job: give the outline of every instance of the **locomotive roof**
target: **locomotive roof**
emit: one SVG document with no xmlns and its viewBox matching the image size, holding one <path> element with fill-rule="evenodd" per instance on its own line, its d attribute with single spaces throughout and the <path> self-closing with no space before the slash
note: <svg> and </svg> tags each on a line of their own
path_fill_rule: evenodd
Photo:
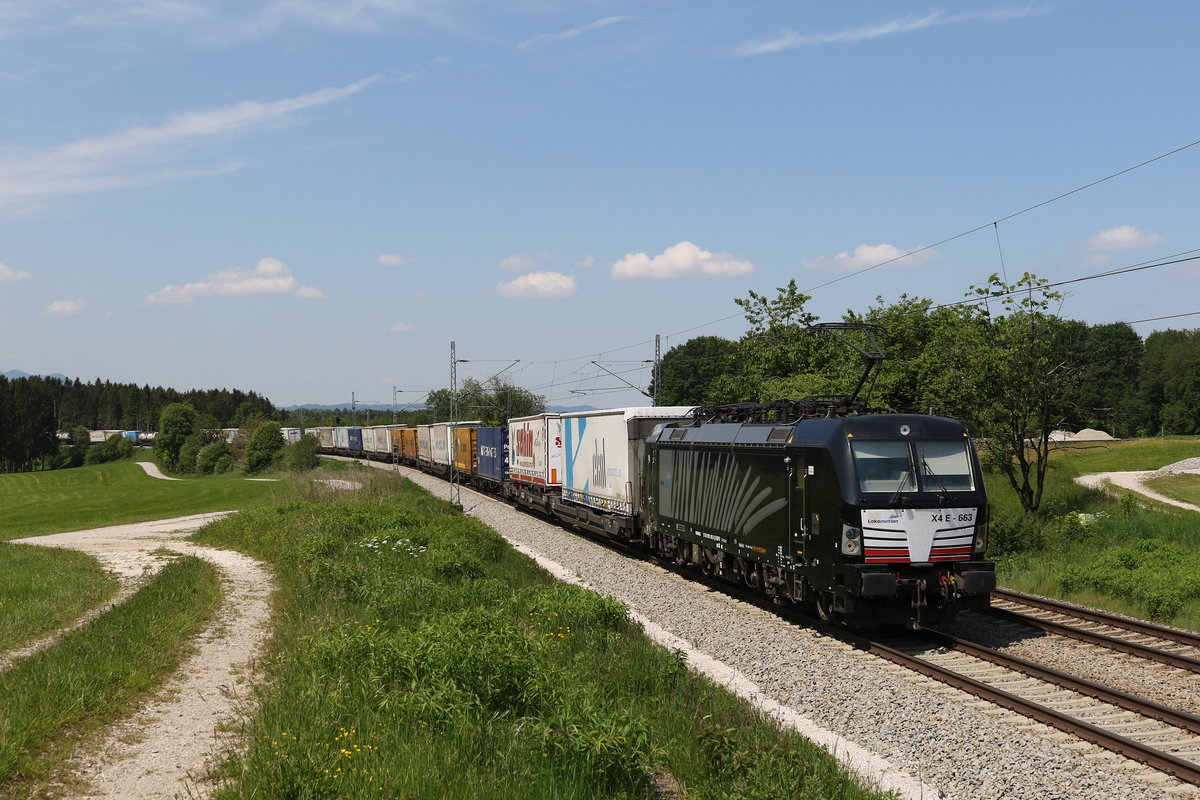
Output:
<svg viewBox="0 0 1200 800">
<path fill-rule="evenodd" d="M 964 426 L 958 421 L 950 418 L 912 414 L 872 414 L 852 417 L 802 420 L 794 424 L 748 423 L 713 423 L 689 426 L 678 423 L 666 423 L 656 428 L 648 440 L 676 444 L 736 444 L 783 447 L 788 445 L 826 447 L 834 440 L 850 437 L 873 439 L 926 438 L 947 439 L 960 438 L 966 434 Z"/>
</svg>

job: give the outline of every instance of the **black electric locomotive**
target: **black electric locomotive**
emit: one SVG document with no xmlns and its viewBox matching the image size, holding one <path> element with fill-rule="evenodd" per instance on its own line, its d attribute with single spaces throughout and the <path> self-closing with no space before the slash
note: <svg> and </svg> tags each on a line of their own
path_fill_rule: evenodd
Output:
<svg viewBox="0 0 1200 800">
<path fill-rule="evenodd" d="M 951 617 L 959 607 L 984 607 L 995 584 L 994 564 L 983 560 L 987 527 L 987 506 L 978 460 L 970 437 L 961 423 L 944 417 L 881 413 L 775 422 L 763 418 L 789 416 L 733 406 L 698 410 L 696 422 L 661 424 L 648 439 L 643 464 L 643 538 L 658 554 L 760 588 L 775 599 L 814 603 L 821 616 L 858 627 L 885 622 L 919 625 Z"/>
</svg>

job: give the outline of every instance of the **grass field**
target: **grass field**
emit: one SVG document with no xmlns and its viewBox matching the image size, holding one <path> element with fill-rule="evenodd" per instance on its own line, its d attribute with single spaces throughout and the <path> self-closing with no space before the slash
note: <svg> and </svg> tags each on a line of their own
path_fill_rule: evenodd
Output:
<svg viewBox="0 0 1200 800">
<path fill-rule="evenodd" d="M 107 574 L 92 557 L 75 551 L 30 545 L 0 544 L 0 653 L 20 647 L 75 620 L 84 612 L 113 596 L 117 587 L 117 581 Z"/>
<path fill-rule="evenodd" d="M 5 800 L 41 796 L 40 788 L 46 781 L 56 778 L 76 742 L 126 713 L 132 703 L 153 689 L 180 661 L 190 640 L 213 614 L 222 596 L 216 569 L 209 563 L 193 557 L 183 557 L 167 566 L 129 600 L 69 634 L 53 646 L 34 655 L 0 676 L 0 697 L 3 701 L 0 717 L 0 797 Z"/>
<path fill-rule="evenodd" d="M 255 503 L 271 500 L 277 491 L 277 484 L 247 480 L 241 475 L 206 476 L 176 481 L 168 481 L 151 478 L 134 461 L 119 461 L 102 465 L 54 471 L 0 475 L 0 541 L 27 536 L 168 518 L 212 511 L 239 509 Z"/>
<path fill-rule="evenodd" d="M 1162 494 L 1174 499 L 1200 506 L 1200 475 L 1186 474 L 1174 474 L 1146 481 L 1147 486 Z"/>
<path fill-rule="evenodd" d="M 194 537 L 206 544 L 240 549 L 273 565 L 281 583 L 273 653 L 267 659 L 261 709 L 246 731 L 250 749 L 227 758 L 215 774 L 224 784 L 215 798 L 255 797 L 650 798 L 676 785 L 670 796 L 697 798 L 755 797 L 832 799 L 880 797 L 846 777 L 832 756 L 804 739 L 782 730 L 732 695 L 687 671 L 680 659 L 648 641 L 618 602 L 554 581 L 485 526 L 391 474 L 368 470 L 353 476 L 367 488 L 346 502 L 309 500 L 252 509 L 209 526 Z"/>
<path fill-rule="evenodd" d="M 1037 514 L 1023 515 L 1007 482 L 997 475 L 987 476 L 992 516 L 992 557 L 997 560 L 1000 584 L 1015 589 L 1058 597 L 1143 618 L 1155 619 L 1200 630 L 1200 514 L 1141 499 L 1129 493 L 1115 496 L 1074 484 L 1075 476 L 1099 472 L 1152 470 L 1188 458 L 1200 456 L 1200 440 L 1195 437 L 1086 444 L 1057 452 L 1048 469 L 1045 496 Z M 1169 494 L 1186 500 L 1197 484 L 1187 478 L 1177 481 L 1168 478 Z"/>
</svg>

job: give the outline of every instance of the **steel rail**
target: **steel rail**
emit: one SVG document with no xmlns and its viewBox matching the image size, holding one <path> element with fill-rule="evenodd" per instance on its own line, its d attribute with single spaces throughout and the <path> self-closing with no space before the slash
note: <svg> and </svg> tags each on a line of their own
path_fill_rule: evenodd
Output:
<svg viewBox="0 0 1200 800">
<path fill-rule="evenodd" d="M 979 681 L 869 638 L 853 635 L 843 640 L 856 639 L 855 644 L 868 652 L 1097 745 L 1195 785 L 1200 785 L 1200 763 L 1179 758 L 1153 747 Z M 930 630 L 931 637 L 939 644 L 1124 708 L 1194 732 L 1200 731 L 1200 718 L 1045 667 Z"/>
<path fill-rule="evenodd" d="M 1035 627 L 1048 632 L 1161 663 L 1180 669 L 1200 674 L 1200 659 L 1175 653 L 1113 636 L 1081 629 L 1068 624 L 1040 618 L 1007 609 L 993 607 L 988 610 L 990 614 L 1011 621 Z"/>
<path fill-rule="evenodd" d="M 1154 637 L 1170 640 L 1182 644 L 1200 648 L 1200 634 L 1177 630 L 1145 621 L 1131 619 L 1100 611 L 1092 610 L 1050 599 L 998 587 L 992 593 L 993 598 L 1054 612 L 1088 621 L 1112 626 Z"/>
</svg>

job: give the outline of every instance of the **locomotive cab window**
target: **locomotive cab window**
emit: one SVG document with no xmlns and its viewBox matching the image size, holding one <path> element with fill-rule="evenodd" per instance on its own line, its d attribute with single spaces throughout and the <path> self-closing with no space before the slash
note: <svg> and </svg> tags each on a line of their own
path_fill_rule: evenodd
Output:
<svg viewBox="0 0 1200 800">
<path fill-rule="evenodd" d="M 922 481 L 925 491 L 973 491 L 975 487 L 965 441 L 919 441 L 915 443 Z"/>
<path fill-rule="evenodd" d="M 973 491 L 975 487 L 966 441 L 873 441 L 853 440 L 851 446 L 857 471 L 860 492 L 928 492 Z"/>
<path fill-rule="evenodd" d="M 896 492 L 903 486 L 906 491 L 915 491 L 916 487 L 912 467 L 912 459 L 908 441 L 872 441 L 854 440 L 851 444 L 858 473 L 860 490 L 864 492 Z"/>
</svg>

